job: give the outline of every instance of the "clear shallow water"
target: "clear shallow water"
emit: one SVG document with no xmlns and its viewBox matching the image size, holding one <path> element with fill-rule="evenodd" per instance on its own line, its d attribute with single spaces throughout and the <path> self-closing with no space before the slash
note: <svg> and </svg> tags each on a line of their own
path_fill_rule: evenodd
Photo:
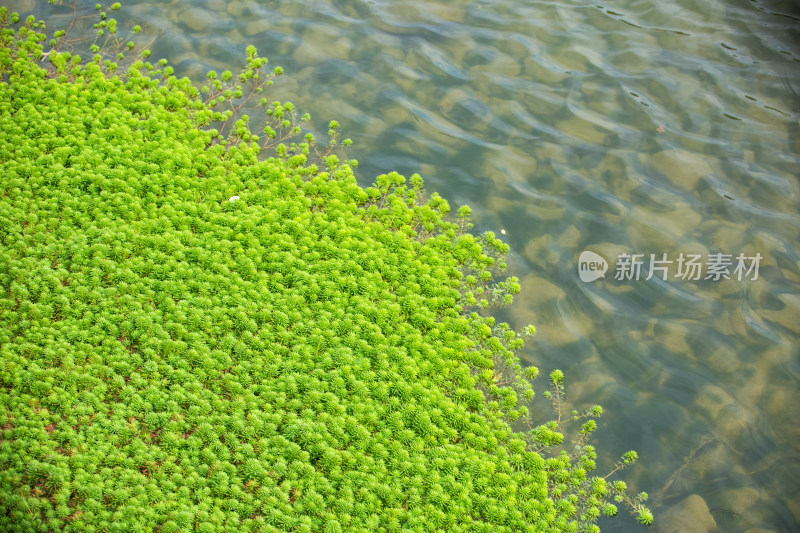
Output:
<svg viewBox="0 0 800 533">
<path fill-rule="evenodd" d="M 637 490 L 648 490 L 657 519 L 691 494 L 703 498 L 720 531 L 800 531 L 800 347 L 800 130 L 800 7 L 789 1 L 494 1 L 200 1 L 178 0 L 170 2 L 127 2 L 117 16 L 122 27 L 141 24 L 155 58 L 166 57 L 180 74 L 200 81 L 209 69 L 237 71 L 249 43 L 288 72 L 270 92 L 270 99 L 291 100 L 322 129 L 335 118 L 355 144 L 348 155 L 360 160 L 358 172 L 363 185 L 382 172 L 421 173 L 430 191 L 438 191 L 455 207 L 470 204 L 478 230 L 502 231 L 511 248 L 508 274 L 520 277 L 524 290 L 513 306 L 497 313 L 517 328 L 533 322 L 540 333 L 521 355 L 545 371 L 558 367 L 566 372 L 569 397 L 578 408 L 600 402 L 607 409 L 597 441 L 609 460 L 633 447 L 641 461 L 627 476 Z M 614 280 L 613 269 L 618 253 L 667 254 L 673 261 L 681 253 L 762 254 L 758 280 Z M 605 279 L 586 284 L 577 277 L 578 255 L 589 248 L 612 263 Z M 25 14 L 35 11 L 54 28 L 70 23 L 71 10 L 31 1 L 5 3 Z M 604 531 L 643 531 L 629 518 L 600 523 Z"/>
</svg>

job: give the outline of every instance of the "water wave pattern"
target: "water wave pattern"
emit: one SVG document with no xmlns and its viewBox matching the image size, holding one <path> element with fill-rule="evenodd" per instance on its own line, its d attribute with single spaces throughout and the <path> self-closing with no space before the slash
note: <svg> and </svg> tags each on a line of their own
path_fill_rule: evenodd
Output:
<svg viewBox="0 0 800 533">
<path fill-rule="evenodd" d="M 239 63 L 249 43 L 289 73 L 273 90 L 274 99 L 289 100 L 324 124 L 336 118 L 358 149 L 362 184 L 388 170 L 422 174 L 429 188 L 443 194 L 453 205 L 470 204 L 480 230 L 502 231 L 512 247 L 509 273 L 521 277 L 524 297 L 502 315 L 515 326 L 533 322 L 540 331 L 539 343 L 525 355 L 547 368 L 561 367 L 572 382 L 571 397 L 578 405 L 602 402 L 610 413 L 601 436 L 610 452 L 637 448 L 645 466 L 634 473 L 636 487 L 650 491 L 656 510 L 667 516 L 694 494 L 702 498 L 700 523 L 710 516 L 720 531 L 800 531 L 800 403 L 796 402 L 800 362 L 800 201 L 800 42 L 796 38 L 800 8 L 789 0 L 517 0 L 513 1 L 275 0 L 133 2 L 121 12 L 120 22 L 142 24 L 156 57 L 168 57 L 178 73 L 200 79 L 210 68 L 221 70 Z M 610 270 L 605 279 L 588 285 L 577 278 L 577 256 L 587 247 L 612 260 L 619 254 L 741 253 L 762 255 L 758 280 L 687 281 L 678 279 L 616 282 Z M 632 522 L 604 523 L 605 531 L 631 530 Z"/>
</svg>

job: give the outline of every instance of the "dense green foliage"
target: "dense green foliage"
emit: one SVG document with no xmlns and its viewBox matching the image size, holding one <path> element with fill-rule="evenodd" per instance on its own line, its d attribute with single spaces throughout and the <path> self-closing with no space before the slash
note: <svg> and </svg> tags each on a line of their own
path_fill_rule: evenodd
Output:
<svg viewBox="0 0 800 533">
<path fill-rule="evenodd" d="M 535 368 L 522 369 L 514 353 L 523 344 L 519 335 L 478 311 L 492 302 L 507 302 L 520 288 L 515 279 L 492 281 L 507 246 L 490 234 L 472 236 L 464 208 L 455 222 L 447 222 L 448 204 L 435 194 L 425 200 L 421 180 L 392 174 L 378 177 L 373 187 L 360 189 L 348 164 L 327 153 L 311 164 L 316 145 L 310 137 L 298 145 L 278 145 L 271 159 L 243 119 L 214 131 L 210 126 L 232 118 L 213 107 L 243 94 L 227 72 L 204 91 L 154 65 L 137 60 L 118 78 L 117 64 L 98 56 L 87 64 L 53 47 L 45 57 L 43 26 L 31 19 L 15 31 L 15 19 L 2 9 L 0 56 L 0 485 L 0 528 L 4 531 L 574 531 L 591 528 L 599 513 L 615 514 L 612 495 L 623 501 L 624 487 L 587 474 L 594 469 L 594 449 L 584 442 L 595 422 L 582 425 L 574 448 L 548 458 L 543 451 L 562 443 L 561 420 L 516 433 L 509 424 L 526 424 Z M 295 132 L 291 105 L 273 103 L 263 138 L 277 140 L 282 127 Z M 241 82 L 268 80 L 254 48 L 249 48 Z M 563 390 L 559 373 L 550 376 L 559 403 Z"/>
</svg>

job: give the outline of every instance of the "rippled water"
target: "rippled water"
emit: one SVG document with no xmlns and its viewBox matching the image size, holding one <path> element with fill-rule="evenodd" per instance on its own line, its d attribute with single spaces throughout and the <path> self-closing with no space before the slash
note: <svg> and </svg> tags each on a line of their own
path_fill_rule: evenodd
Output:
<svg viewBox="0 0 800 533">
<path fill-rule="evenodd" d="M 168 57 L 178 73 L 199 81 L 210 68 L 236 70 L 249 43 L 289 73 L 272 89 L 271 98 L 292 101 L 323 125 L 336 118 L 356 144 L 348 155 L 359 159 L 362 184 L 383 172 L 419 173 L 454 206 L 470 204 L 479 230 L 500 231 L 512 248 L 509 273 L 521 278 L 524 291 L 512 307 L 498 313 L 516 327 L 534 322 L 540 335 L 521 355 L 546 371 L 558 367 L 566 372 L 570 397 L 578 407 L 602 402 L 607 414 L 597 440 L 605 453 L 639 450 L 640 464 L 628 474 L 636 489 L 649 491 L 656 516 L 666 526 L 680 501 L 697 494 L 709 508 L 688 512 L 690 520 L 714 519 L 719 531 L 800 531 L 800 347 L 800 183 L 800 40 L 800 7 L 793 1 L 728 0 L 478 1 L 321 0 L 277 1 L 175 0 L 171 2 L 127 2 L 117 17 L 122 25 L 141 24 L 155 58 Z M 666 279 L 614 280 L 614 264 L 619 253 L 666 254 L 674 261 L 681 253 L 762 255 L 757 280 L 684 280 Z M 586 284 L 578 279 L 578 255 L 589 248 L 611 263 L 605 279 Z M 71 10 L 29 0 L 10 6 L 49 17 L 51 28 L 71 19 Z M 630 518 L 601 522 L 604 531 L 641 531 Z"/>
</svg>

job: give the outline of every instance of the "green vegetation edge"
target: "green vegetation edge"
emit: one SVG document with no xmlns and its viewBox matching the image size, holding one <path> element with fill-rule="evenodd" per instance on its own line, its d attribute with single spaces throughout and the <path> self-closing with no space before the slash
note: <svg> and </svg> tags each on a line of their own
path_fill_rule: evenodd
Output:
<svg viewBox="0 0 800 533">
<path fill-rule="evenodd" d="M 301 133 L 291 104 L 261 101 L 268 121 L 261 136 L 254 135 L 234 102 L 260 93 L 281 70 L 265 73 L 266 62 L 249 46 L 241 75 L 208 73 L 209 86 L 197 90 L 190 80 L 175 78 L 164 60 L 151 65 L 144 49 L 121 75 L 118 62 L 137 45 L 116 38 L 116 22 L 98 7 L 98 36 L 118 46 L 91 44 L 92 61 L 60 51 L 65 31 L 55 32 L 45 53 L 45 23 L 0 9 L 0 511 L 0 529 L 7 531 L 530 531 L 597 531 L 597 517 L 616 514 L 614 502 L 627 504 L 643 524 L 653 521 L 643 494 L 628 498 L 623 482 L 592 475 L 596 452 L 588 442 L 601 408 L 567 414 L 563 405 L 563 374 L 551 372 L 549 397 L 556 408 L 555 420 L 536 426 L 528 410 L 536 367 L 522 368 L 516 355 L 525 337 L 479 311 L 489 305 L 507 303 L 520 291 L 517 279 L 495 280 L 508 247 L 492 234 L 471 235 L 467 207 L 450 221 L 448 203 L 435 193 L 426 198 L 420 176 L 382 175 L 366 190 L 356 184 L 353 161 L 339 161 L 338 124 L 330 123 L 330 144 L 322 148 L 310 135 L 288 145 L 281 142 Z M 614 471 L 636 461 L 632 451 L 621 459 Z"/>
</svg>

